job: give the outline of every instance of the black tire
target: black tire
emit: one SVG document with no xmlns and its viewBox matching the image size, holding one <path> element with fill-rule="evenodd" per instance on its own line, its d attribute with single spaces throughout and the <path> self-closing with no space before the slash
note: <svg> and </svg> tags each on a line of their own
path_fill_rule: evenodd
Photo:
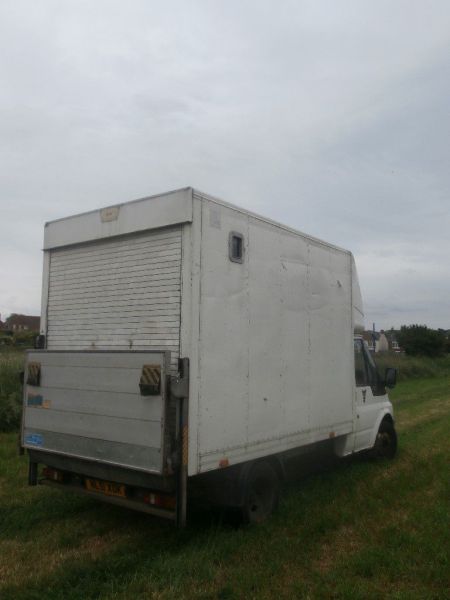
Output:
<svg viewBox="0 0 450 600">
<path fill-rule="evenodd" d="M 384 420 L 380 425 L 372 452 L 373 457 L 377 458 L 392 459 L 395 457 L 397 450 L 397 436 L 394 424 L 390 421 Z"/>
<path fill-rule="evenodd" d="M 280 482 L 276 472 L 269 462 L 257 462 L 253 464 L 244 483 L 244 504 L 242 508 L 242 519 L 244 523 L 249 524 L 261 523 L 269 517 L 278 506 L 280 490 Z"/>
</svg>

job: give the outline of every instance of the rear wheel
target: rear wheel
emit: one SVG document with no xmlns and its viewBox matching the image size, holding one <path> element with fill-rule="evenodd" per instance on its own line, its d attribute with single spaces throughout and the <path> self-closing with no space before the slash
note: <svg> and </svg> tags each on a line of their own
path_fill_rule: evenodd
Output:
<svg viewBox="0 0 450 600">
<path fill-rule="evenodd" d="M 380 425 L 375 442 L 372 452 L 372 455 L 376 458 L 385 458 L 392 459 L 396 455 L 397 447 L 397 436 L 394 424 L 390 421 L 384 420 Z"/>
<path fill-rule="evenodd" d="M 277 474 L 269 462 L 257 462 L 251 468 L 245 481 L 244 504 L 242 511 L 243 521 L 248 524 L 261 522 L 268 518 L 276 508 L 279 500 L 280 484 Z"/>
</svg>

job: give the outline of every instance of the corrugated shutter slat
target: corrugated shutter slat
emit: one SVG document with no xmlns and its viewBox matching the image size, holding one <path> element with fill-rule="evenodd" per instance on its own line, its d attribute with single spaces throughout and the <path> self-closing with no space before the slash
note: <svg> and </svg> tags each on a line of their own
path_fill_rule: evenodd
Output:
<svg viewBox="0 0 450 600">
<path fill-rule="evenodd" d="M 49 349 L 85 350 L 96 349 L 132 349 L 136 350 L 157 349 L 171 350 L 172 368 L 176 368 L 179 351 L 179 343 L 181 288 L 181 225 L 161 230 L 156 230 L 122 238 L 112 238 L 79 246 L 54 250 L 51 254 L 48 311 L 48 330 L 47 341 Z"/>
</svg>

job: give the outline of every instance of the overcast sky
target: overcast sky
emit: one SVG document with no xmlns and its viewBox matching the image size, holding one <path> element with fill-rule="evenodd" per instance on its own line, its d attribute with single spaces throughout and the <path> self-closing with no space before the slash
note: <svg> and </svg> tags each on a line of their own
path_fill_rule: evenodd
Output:
<svg viewBox="0 0 450 600">
<path fill-rule="evenodd" d="M 384 328 L 417 322 L 450 329 L 450 5 L 449 1 L 320 1 L 207 1 L 23 0 L 0 1 L 0 309 L 3 318 L 12 312 L 39 314 L 43 226 L 45 221 L 189 185 L 351 250 L 355 254 L 366 311 L 366 325 Z"/>
</svg>

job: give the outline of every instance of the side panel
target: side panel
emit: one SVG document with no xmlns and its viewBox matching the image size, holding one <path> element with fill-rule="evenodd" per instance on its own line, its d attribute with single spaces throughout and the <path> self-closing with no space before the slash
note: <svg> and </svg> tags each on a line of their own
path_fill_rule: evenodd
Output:
<svg viewBox="0 0 450 600">
<path fill-rule="evenodd" d="M 360 333 L 365 330 L 364 315 L 363 305 L 357 270 L 356 268 L 355 261 L 353 256 L 351 256 L 352 289 L 352 299 L 353 321 L 353 327 L 354 333 Z"/>
<path fill-rule="evenodd" d="M 310 376 L 310 393 L 311 405 L 310 412 L 311 426 L 313 430 L 325 429 L 332 435 L 337 435 L 348 431 L 347 424 L 353 422 L 354 388 L 353 338 L 352 323 L 350 256 L 331 248 L 311 244 L 309 250 L 310 285 L 309 305 L 311 367 Z"/>
<path fill-rule="evenodd" d="M 226 459 L 231 464 L 351 432 L 353 422 L 353 376 L 350 254 L 263 221 L 255 217 L 204 199 L 202 216 L 201 293 L 199 432 L 199 472 L 217 468 L 221 460 Z M 242 264 L 230 261 L 228 255 L 228 242 L 230 231 L 244 235 L 244 259 Z"/>
<path fill-rule="evenodd" d="M 165 375 L 169 356 L 160 352 L 67 352 L 33 351 L 28 353 L 24 395 L 23 444 L 26 448 L 40 450 L 108 463 L 161 474 L 163 468 L 163 440 L 165 401 Z M 139 384 L 144 365 L 159 369 L 161 377 L 161 389 L 157 395 L 141 395 Z M 27 381 L 30 363 L 40 364 L 40 385 L 29 385 Z"/>
<path fill-rule="evenodd" d="M 282 438 L 287 434 L 309 429 L 309 375 L 310 365 L 308 315 L 308 244 L 304 239 L 270 225 L 250 219 L 248 248 L 250 321 L 249 344 L 250 377 L 249 412 L 249 444 L 257 444 L 266 441 Z"/>
<path fill-rule="evenodd" d="M 218 468 L 217 449 L 234 447 L 241 448 L 247 443 L 248 435 L 249 353 L 248 341 L 249 337 L 248 262 L 241 264 L 230 261 L 228 257 L 229 231 L 244 233 L 244 252 L 247 252 L 248 234 L 248 216 L 207 202 L 202 202 L 202 230 L 200 300 L 199 362 L 198 431 L 199 471 L 205 470 L 204 461 L 209 454 L 212 458 L 211 468 Z"/>
</svg>

